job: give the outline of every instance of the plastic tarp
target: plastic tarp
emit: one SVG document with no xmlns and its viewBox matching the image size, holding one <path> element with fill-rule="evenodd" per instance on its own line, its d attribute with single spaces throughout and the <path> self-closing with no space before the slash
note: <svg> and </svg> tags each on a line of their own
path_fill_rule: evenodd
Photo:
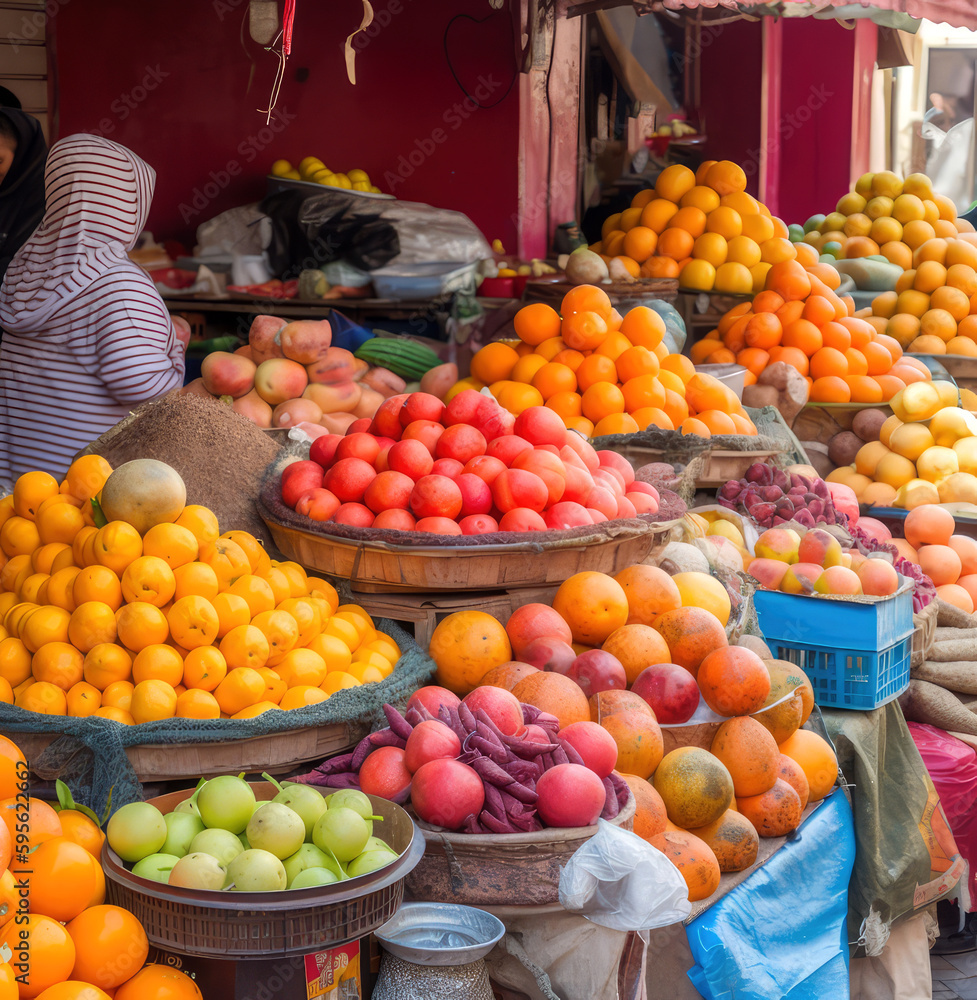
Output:
<svg viewBox="0 0 977 1000">
<path fill-rule="evenodd" d="M 769 861 L 687 927 L 687 934 L 696 965 L 688 974 L 694 986 L 706 1000 L 842 1000 L 849 997 L 847 916 L 849 879 L 855 859 L 855 839 L 851 808 L 843 793 L 836 790 Z"/>
<path fill-rule="evenodd" d="M 977 752 L 961 740 L 934 726 L 909 722 L 908 728 L 939 796 L 942 808 L 956 844 L 969 866 L 969 888 L 970 900 L 977 898 Z M 967 908 L 973 907 L 972 901 Z"/>
<path fill-rule="evenodd" d="M 851 789 L 858 852 L 849 890 L 849 941 L 858 943 L 869 956 L 881 954 L 893 925 L 946 896 L 952 895 L 966 867 L 958 852 L 942 814 L 939 798 L 910 733 L 897 701 L 873 711 L 820 710 L 824 725 L 835 747 L 842 772 Z"/>
</svg>

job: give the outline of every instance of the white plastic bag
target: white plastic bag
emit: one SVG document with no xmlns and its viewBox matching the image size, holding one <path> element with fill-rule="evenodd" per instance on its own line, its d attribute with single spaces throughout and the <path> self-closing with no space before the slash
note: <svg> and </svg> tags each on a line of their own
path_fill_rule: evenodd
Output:
<svg viewBox="0 0 977 1000">
<path fill-rule="evenodd" d="M 558 899 L 567 911 L 580 914 L 596 924 L 622 931 L 639 931 L 670 925 L 684 920 L 691 912 L 686 883 L 677 869 L 662 853 L 635 834 L 600 819 L 597 833 L 573 854 L 561 873 Z"/>
</svg>

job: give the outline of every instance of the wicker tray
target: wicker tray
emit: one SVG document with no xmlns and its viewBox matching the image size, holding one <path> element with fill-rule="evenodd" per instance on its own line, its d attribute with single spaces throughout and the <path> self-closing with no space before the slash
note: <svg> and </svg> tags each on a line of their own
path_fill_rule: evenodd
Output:
<svg viewBox="0 0 977 1000">
<path fill-rule="evenodd" d="M 912 637 L 911 658 L 911 668 L 915 668 L 921 665 L 928 657 L 934 643 L 938 617 L 938 602 L 933 600 L 919 612 L 913 615 L 914 632 Z"/>
<path fill-rule="evenodd" d="M 495 835 L 473 835 L 443 831 L 418 821 L 426 846 L 422 859 L 406 878 L 405 898 L 481 906 L 520 905 L 533 906 L 557 903 L 561 868 L 578 848 L 597 832 L 597 827 L 549 829 L 534 833 Z M 612 823 L 632 830 L 636 805 L 633 794 Z"/>
<path fill-rule="evenodd" d="M 369 592 L 465 590 L 494 590 L 562 583 L 571 575 L 585 570 L 614 574 L 628 566 L 643 562 L 668 536 L 681 519 L 645 523 L 646 527 L 623 528 L 620 534 L 590 542 L 517 542 L 496 545 L 450 546 L 397 545 L 378 541 L 361 541 L 299 530 L 276 522 L 264 510 L 260 510 L 276 544 L 288 558 L 318 572 L 351 581 L 352 589 Z"/>
<path fill-rule="evenodd" d="M 677 279 L 667 278 L 647 278 L 629 282 L 613 282 L 600 285 L 614 303 L 653 298 L 672 303 L 676 301 L 679 289 Z M 544 302 L 558 308 L 567 292 L 578 286 L 565 280 L 531 280 L 527 283 L 523 298 L 524 302 Z"/>
<path fill-rule="evenodd" d="M 106 843 L 101 858 L 106 877 L 107 901 L 131 911 L 141 922 L 151 943 L 164 950 L 225 959 L 293 955 L 330 948 L 366 936 L 389 919 L 402 903 L 405 877 L 423 857 L 424 843 L 406 810 L 391 802 L 371 795 L 375 815 L 384 816 L 374 827 L 401 855 L 396 862 L 379 871 L 325 887 L 260 893 L 198 891 L 168 886 L 132 875 Z M 165 814 L 192 794 L 192 787 L 148 800 Z M 267 781 L 252 784 L 257 799 L 271 800 L 278 790 Z"/>
</svg>

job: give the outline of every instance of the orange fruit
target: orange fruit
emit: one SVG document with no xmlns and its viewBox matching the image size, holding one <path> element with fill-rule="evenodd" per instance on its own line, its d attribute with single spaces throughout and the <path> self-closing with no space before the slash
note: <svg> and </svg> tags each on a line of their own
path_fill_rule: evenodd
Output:
<svg viewBox="0 0 977 1000">
<path fill-rule="evenodd" d="M 65 483 L 69 494 L 80 500 L 87 501 L 98 494 L 113 471 L 111 465 L 103 457 L 91 454 L 79 457 L 72 462 L 66 474 Z"/>
<path fill-rule="evenodd" d="M 247 602 L 240 596 L 227 593 L 219 593 L 209 600 L 218 615 L 219 622 L 217 635 L 218 639 L 222 639 L 234 628 L 249 624 L 251 616 Z"/>
<path fill-rule="evenodd" d="M 18 516 L 13 516 L 4 521 L 0 529 L 0 550 L 9 558 L 20 555 L 25 555 L 29 557 L 40 544 L 40 538 L 36 524 L 31 520 Z"/>
<path fill-rule="evenodd" d="M 101 706 L 106 707 L 117 708 L 129 712 L 131 708 L 131 697 L 134 686 L 130 680 L 111 681 L 102 691 Z"/>
<path fill-rule="evenodd" d="M 85 848 L 65 837 L 50 838 L 31 853 L 30 872 L 26 877 L 30 910 L 62 922 L 71 920 L 87 907 L 97 887 L 97 878 L 94 868 L 99 863 Z"/>
<path fill-rule="evenodd" d="M 148 955 L 149 945 L 145 930 L 135 916 L 121 907 L 110 905 L 96 905 L 85 910 L 66 925 L 66 930 L 74 944 L 76 953 L 75 963 L 71 973 L 74 978 L 107 989 L 115 989 L 133 977 L 144 964 Z"/>
<path fill-rule="evenodd" d="M 210 565 L 217 575 L 221 590 L 226 590 L 240 577 L 251 572 L 250 563 L 243 549 L 236 543 L 227 538 L 220 538 L 200 545 L 199 560 Z"/>
<path fill-rule="evenodd" d="M 581 394 L 593 385 L 603 383 L 616 383 L 617 375 L 615 363 L 611 359 L 601 355 L 592 354 L 581 363 L 576 373 L 577 385 L 577 391 Z"/>
<path fill-rule="evenodd" d="M 184 658 L 183 682 L 188 689 L 198 689 L 212 692 L 227 674 L 227 665 L 223 655 L 216 647 L 209 645 L 203 645 L 189 650 Z"/>
<path fill-rule="evenodd" d="M 511 347 L 501 342 L 494 342 L 483 347 L 472 357 L 470 365 L 471 376 L 488 384 L 509 378 L 512 371 L 519 358 L 515 350 Z"/>
<path fill-rule="evenodd" d="M 623 664 L 629 687 L 641 672 L 650 664 L 669 662 L 669 650 L 662 635 L 647 624 L 626 624 L 611 633 L 600 648 L 614 656 Z"/>
<path fill-rule="evenodd" d="M 477 611 L 465 611 L 449 615 L 438 624 L 431 638 L 429 651 L 437 666 L 436 682 L 459 694 L 466 694 L 479 684 L 483 675 L 492 667 L 511 659 L 512 650 L 508 636 L 502 624 L 493 616 Z M 333 667 L 327 659 L 327 666 Z"/>
<path fill-rule="evenodd" d="M 13 508 L 16 515 L 25 518 L 33 520 L 37 513 L 38 509 L 44 500 L 55 497 L 59 494 L 59 485 L 57 480 L 47 473 L 38 471 L 23 473 L 15 482 L 13 492 Z"/>
<path fill-rule="evenodd" d="M 122 587 L 119 578 L 113 570 L 101 565 L 91 565 L 83 568 L 74 576 L 71 587 L 71 594 L 75 607 L 88 602 L 98 602 L 106 604 L 116 612 L 123 603 Z"/>
<path fill-rule="evenodd" d="M 652 623 L 653 627 L 662 634 L 670 651 L 671 661 L 688 669 L 695 675 L 705 657 L 714 651 L 728 645 L 724 627 L 713 613 L 697 607 L 681 607 L 661 613 Z"/>
<path fill-rule="evenodd" d="M 28 770 L 25 757 L 16 744 L 6 736 L 0 735 L 0 800 L 16 796 L 19 782 L 28 776 Z M 2 861 L 4 855 L 0 855 Z"/>
<path fill-rule="evenodd" d="M 0 928 L 0 948 L 8 949 L 12 954 L 10 961 L 18 972 L 18 987 L 21 997 L 36 997 L 49 987 L 67 980 L 71 974 L 76 961 L 76 947 L 64 926 L 51 917 L 35 914 L 25 914 L 22 922 L 12 921 Z"/>
<path fill-rule="evenodd" d="M 516 334 L 523 342 L 534 346 L 560 335 L 560 316 L 552 307 L 543 303 L 532 303 L 520 309 L 514 318 L 514 326 Z"/>
<path fill-rule="evenodd" d="M 721 870 L 718 858 L 711 848 L 700 838 L 684 830 L 674 827 L 666 830 L 663 835 L 664 845 L 661 850 L 679 871 L 686 883 L 689 901 L 696 901 L 709 898 L 718 889 L 721 876 Z"/>
<path fill-rule="evenodd" d="M 176 583 L 173 572 L 166 560 L 157 556 L 148 556 L 144 555 L 134 560 L 124 570 L 121 579 L 122 592 L 126 602 L 143 601 L 162 608 L 174 597 Z"/>
<path fill-rule="evenodd" d="M 254 704 L 262 698 L 266 687 L 265 681 L 261 674 L 255 669 L 245 666 L 230 670 L 214 691 L 214 695 L 222 712 L 232 715 Z"/>
<path fill-rule="evenodd" d="M 216 542 L 220 534 L 217 518 L 209 509 L 201 505 L 187 505 L 174 523 L 179 526 L 187 528 L 196 538 L 200 545 Z"/>
<path fill-rule="evenodd" d="M 162 610 L 154 605 L 144 602 L 132 602 L 122 607 L 117 614 L 118 641 L 132 652 L 137 652 L 150 645 L 164 643 L 170 635 L 167 619 Z"/>
<path fill-rule="evenodd" d="M 669 820 L 678 826 L 695 829 L 714 822 L 729 808 L 733 800 L 733 784 L 731 776 L 722 762 L 707 750 L 696 746 L 683 746 L 665 755 L 654 774 L 653 784 L 664 802 Z"/>
<path fill-rule="evenodd" d="M 712 188 L 721 196 L 730 195 L 736 192 L 745 191 L 747 181 L 745 172 L 738 164 L 729 160 L 720 160 L 709 167 L 705 174 L 705 183 Z"/>
<path fill-rule="evenodd" d="M 176 703 L 176 718 L 211 719 L 220 718 L 221 710 L 219 704 L 212 693 L 200 689 L 189 689 L 178 695 Z"/>
<path fill-rule="evenodd" d="M 17 834 L 26 832 L 22 828 L 26 822 L 28 839 L 27 846 L 28 850 L 46 841 L 64 834 L 57 812 L 46 801 L 33 797 L 28 798 L 26 808 L 26 820 L 23 800 L 16 797 L 9 797 L 0 801 L 0 817 L 6 826 L 12 844 L 23 845 L 23 841 L 17 839 Z"/>
<path fill-rule="evenodd" d="M 131 676 L 132 658 L 126 650 L 114 643 L 102 643 L 92 648 L 85 656 L 83 672 L 84 680 L 103 692 L 114 682 L 128 681 Z"/>
<path fill-rule="evenodd" d="M 84 519 L 81 511 L 69 503 L 59 503 L 42 511 L 37 515 L 36 522 L 39 538 L 42 544 L 46 544 L 58 542 L 70 544 L 85 525 Z"/>
<path fill-rule="evenodd" d="M 167 613 L 167 621 L 172 639 L 182 647 L 187 650 L 210 645 L 218 636 L 220 621 L 218 613 L 213 604 L 204 597 L 194 596 L 186 596 L 175 602 Z"/>
<path fill-rule="evenodd" d="M 236 668 L 258 668 L 266 665 L 270 652 L 270 646 L 264 632 L 252 625 L 248 624 L 234 627 L 221 639 L 219 649 L 224 657 L 231 672 Z"/>
<path fill-rule="evenodd" d="M 170 966 L 154 964 L 149 964 L 140 969 L 136 974 L 117 989 L 114 995 L 116 1000 L 203 1000 L 200 989 L 188 975 Z"/>
<path fill-rule="evenodd" d="M 553 599 L 552 606 L 570 627 L 574 641 L 592 646 L 602 644 L 610 634 L 627 623 L 629 611 L 627 597 L 622 586 L 612 577 L 598 572 L 582 572 L 572 576 L 561 585 Z"/>
<path fill-rule="evenodd" d="M 145 647 L 136 654 L 132 664 L 132 678 L 137 687 L 143 681 L 151 679 L 162 680 L 173 688 L 181 683 L 183 675 L 183 659 L 179 652 L 168 644 L 153 644 Z"/>
<path fill-rule="evenodd" d="M 20 620 L 20 636 L 26 646 L 31 652 L 35 652 L 47 643 L 54 642 L 66 643 L 68 639 L 68 628 L 71 616 L 66 610 L 50 605 L 38 608 Z"/>
<path fill-rule="evenodd" d="M 35 680 L 54 684 L 66 692 L 83 679 L 84 663 L 84 653 L 68 642 L 50 642 L 39 648 L 34 654 L 32 661 L 32 672 Z"/>
<path fill-rule="evenodd" d="M 97 860 L 100 856 L 101 848 L 105 840 L 105 835 L 94 821 L 88 816 L 76 809 L 63 809 L 58 812 L 58 817 L 62 827 L 64 837 L 83 848 Z"/>
<path fill-rule="evenodd" d="M 522 703 L 531 705 L 558 717 L 561 729 L 578 721 L 590 721 L 590 707 L 587 698 L 582 689 L 569 678 L 556 672 L 538 670 L 522 678 L 512 689 L 512 694 Z"/>
<path fill-rule="evenodd" d="M 613 309 L 612 303 L 606 292 L 602 289 L 594 285 L 578 285 L 567 292 L 563 299 L 559 310 L 564 319 L 571 314 L 579 312 L 595 312 L 606 321 L 610 319 Z"/>
<path fill-rule="evenodd" d="M 838 766 L 837 759 L 829 743 L 817 734 L 808 730 L 800 729 L 779 746 L 781 753 L 792 760 L 800 766 L 808 780 L 810 791 L 809 801 L 815 802 L 825 797 L 835 785 L 838 777 Z"/>
<path fill-rule="evenodd" d="M 116 612 L 110 605 L 100 601 L 87 601 L 78 605 L 71 614 L 68 626 L 68 639 L 83 655 L 100 643 L 114 643 L 117 637 Z"/>
<path fill-rule="evenodd" d="M 93 551 L 95 561 L 100 565 L 111 569 L 117 576 L 121 575 L 129 564 L 142 555 L 142 540 L 137 530 L 125 521 L 113 521 L 100 528 L 95 536 Z"/>
<path fill-rule="evenodd" d="M 135 684 L 132 694 L 130 713 L 136 724 L 163 720 L 174 717 L 176 709 L 177 695 L 172 685 L 161 679 L 150 678 Z"/>
<path fill-rule="evenodd" d="M 692 170 L 682 164 L 672 164 L 664 169 L 658 176 L 655 186 L 655 192 L 661 198 L 674 202 L 679 202 L 682 197 L 696 185 L 696 175 Z"/>
<path fill-rule="evenodd" d="M 177 600 L 187 596 L 199 596 L 211 600 L 216 597 L 219 591 L 219 582 L 216 572 L 209 564 L 197 561 L 193 561 L 177 567 L 174 571 L 175 590 L 173 597 Z"/>
<path fill-rule="evenodd" d="M 84 681 L 78 681 L 66 693 L 67 715 L 75 717 L 87 717 L 95 713 L 101 706 L 101 692 L 92 685 Z"/>
</svg>

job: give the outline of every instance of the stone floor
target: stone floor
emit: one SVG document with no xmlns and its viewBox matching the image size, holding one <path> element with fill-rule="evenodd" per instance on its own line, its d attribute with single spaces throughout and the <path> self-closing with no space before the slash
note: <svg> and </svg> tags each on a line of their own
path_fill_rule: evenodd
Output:
<svg viewBox="0 0 977 1000">
<path fill-rule="evenodd" d="M 960 955 L 934 956 L 930 957 L 933 983 L 933 1000 L 977 1000 L 977 950 Z"/>
</svg>

